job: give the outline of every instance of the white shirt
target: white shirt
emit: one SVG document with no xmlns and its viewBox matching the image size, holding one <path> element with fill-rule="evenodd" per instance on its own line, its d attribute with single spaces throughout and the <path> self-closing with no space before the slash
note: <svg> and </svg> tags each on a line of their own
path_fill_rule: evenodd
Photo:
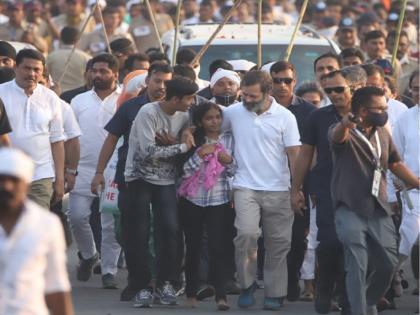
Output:
<svg viewBox="0 0 420 315">
<path fill-rule="evenodd" d="M 9 315 L 49 315 L 45 301 L 45 295 L 60 292 L 67 292 L 71 290 L 66 267 L 66 252 L 63 229 L 57 216 L 42 208 L 30 200 L 25 202 L 25 207 L 10 235 L 7 235 L 0 224 L 0 314 Z"/>
<path fill-rule="evenodd" d="M 79 95 L 72 99 L 71 105 L 82 132 L 80 139 L 80 158 L 78 166 L 78 174 L 74 188 L 71 192 L 84 195 L 92 196 L 90 189 L 91 180 L 93 179 L 100 151 L 107 135 L 108 134 L 104 128 L 105 126 L 113 116 L 116 110 L 117 100 L 121 93 L 121 88 L 117 86 L 117 89 L 102 101 L 93 89 Z"/>
<path fill-rule="evenodd" d="M 393 140 L 406 166 L 418 177 L 420 177 L 420 108 L 418 104 L 403 113 L 396 122 L 393 128 Z M 414 189 L 409 191 L 410 198 L 418 213 L 420 213 L 420 195 L 418 189 Z"/>
<path fill-rule="evenodd" d="M 272 104 L 269 109 L 260 115 L 247 110 L 244 106 L 242 102 L 227 107 L 223 112 L 224 121 L 223 126 L 223 130 L 231 129 L 235 143 L 234 154 L 238 167 L 233 180 L 233 186 L 247 188 L 255 190 L 276 191 L 285 191 L 289 190 L 290 184 L 290 173 L 286 151 L 286 147 L 296 146 L 300 145 L 300 137 L 295 116 L 287 109 L 280 105 L 271 97 Z"/>
<path fill-rule="evenodd" d="M 64 101 L 62 99 L 60 103 L 61 104 L 61 108 L 63 120 L 64 133 L 66 141 L 81 136 L 81 131 L 77 121 L 74 113 L 70 105 Z"/>
<path fill-rule="evenodd" d="M 397 100 L 393 99 L 389 99 L 387 103 L 388 107 L 388 111 L 389 121 L 391 129 L 392 129 L 395 123 L 399 118 L 401 114 L 408 110 L 408 107 L 403 103 Z"/>
<path fill-rule="evenodd" d="M 13 131 L 9 134 L 12 145 L 24 151 L 33 159 L 35 164 L 34 181 L 45 178 L 54 178 L 55 176 L 51 147 L 51 143 L 53 143 L 64 140 L 64 135 L 61 108 L 61 100 L 53 91 L 39 84 L 29 97 L 25 94 L 24 90 L 18 86 L 14 80 L 13 80 L 0 85 L 0 96 L 4 103 Z"/>
</svg>

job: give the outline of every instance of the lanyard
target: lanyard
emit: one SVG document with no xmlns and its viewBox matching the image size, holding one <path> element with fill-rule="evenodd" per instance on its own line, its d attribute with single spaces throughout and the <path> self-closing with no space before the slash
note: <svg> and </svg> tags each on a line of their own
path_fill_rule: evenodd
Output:
<svg viewBox="0 0 420 315">
<path fill-rule="evenodd" d="M 380 169 L 380 160 L 382 153 L 382 151 L 379 139 L 378 133 L 379 132 L 375 131 L 375 137 L 377 148 L 375 149 L 371 142 L 357 129 L 354 129 L 356 133 L 359 137 L 362 140 L 367 144 L 371 151 L 375 159 L 377 169 Z"/>
</svg>

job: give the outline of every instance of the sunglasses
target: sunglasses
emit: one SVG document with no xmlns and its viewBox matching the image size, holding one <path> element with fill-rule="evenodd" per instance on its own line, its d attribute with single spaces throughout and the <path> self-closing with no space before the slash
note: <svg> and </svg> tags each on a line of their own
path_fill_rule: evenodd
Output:
<svg viewBox="0 0 420 315">
<path fill-rule="evenodd" d="M 331 94 L 333 92 L 337 93 L 335 94 L 340 94 L 344 92 L 346 88 L 346 86 L 338 86 L 336 87 L 324 88 L 325 93 L 327 94 Z"/>
<path fill-rule="evenodd" d="M 273 83 L 278 84 L 285 83 L 286 85 L 290 85 L 293 81 L 295 79 L 291 78 L 273 78 Z"/>
</svg>

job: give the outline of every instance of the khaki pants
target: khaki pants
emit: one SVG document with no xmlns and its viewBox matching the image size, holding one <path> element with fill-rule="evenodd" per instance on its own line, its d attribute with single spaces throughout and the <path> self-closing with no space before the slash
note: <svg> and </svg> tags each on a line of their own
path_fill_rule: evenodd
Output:
<svg viewBox="0 0 420 315">
<path fill-rule="evenodd" d="M 283 297 L 287 295 L 287 255 L 291 246 L 292 224 L 293 226 L 294 215 L 291 209 L 289 192 L 280 192 L 258 191 L 244 188 L 234 189 L 234 199 L 236 215 L 235 226 L 237 229 L 237 235 L 234 240 L 235 246 L 235 256 L 238 276 L 240 284 L 243 289 L 250 287 L 255 280 L 257 269 L 257 241 L 261 234 L 261 230 L 259 226 L 260 221 L 262 218 L 262 230 L 264 239 L 265 253 L 264 275 L 265 297 Z"/>
<path fill-rule="evenodd" d="M 30 186 L 30 190 L 27 197 L 42 207 L 48 210 L 50 209 L 50 204 L 53 192 L 52 178 L 46 178 L 38 180 L 32 182 Z"/>
</svg>

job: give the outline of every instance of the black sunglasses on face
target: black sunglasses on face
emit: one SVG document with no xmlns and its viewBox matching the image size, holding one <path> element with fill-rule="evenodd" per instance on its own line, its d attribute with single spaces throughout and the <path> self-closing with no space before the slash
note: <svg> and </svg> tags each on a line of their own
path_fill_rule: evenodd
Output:
<svg viewBox="0 0 420 315">
<path fill-rule="evenodd" d="M 344 92 L 346 88 L 346 86 L 338 86 L 336 87 L 324 88 L 325 93 L 327 94 L 331 94 L 333 92 L 337 93 L 335 94 L 340 94 Z"/>
<path fill-rule="evenodd" d="M 273 83 L 278 84 L 285 83 L 286 85 L 290 85 L 293 81 L 295 79 L 291 78 L 273 78 Z"/>
</svg>

